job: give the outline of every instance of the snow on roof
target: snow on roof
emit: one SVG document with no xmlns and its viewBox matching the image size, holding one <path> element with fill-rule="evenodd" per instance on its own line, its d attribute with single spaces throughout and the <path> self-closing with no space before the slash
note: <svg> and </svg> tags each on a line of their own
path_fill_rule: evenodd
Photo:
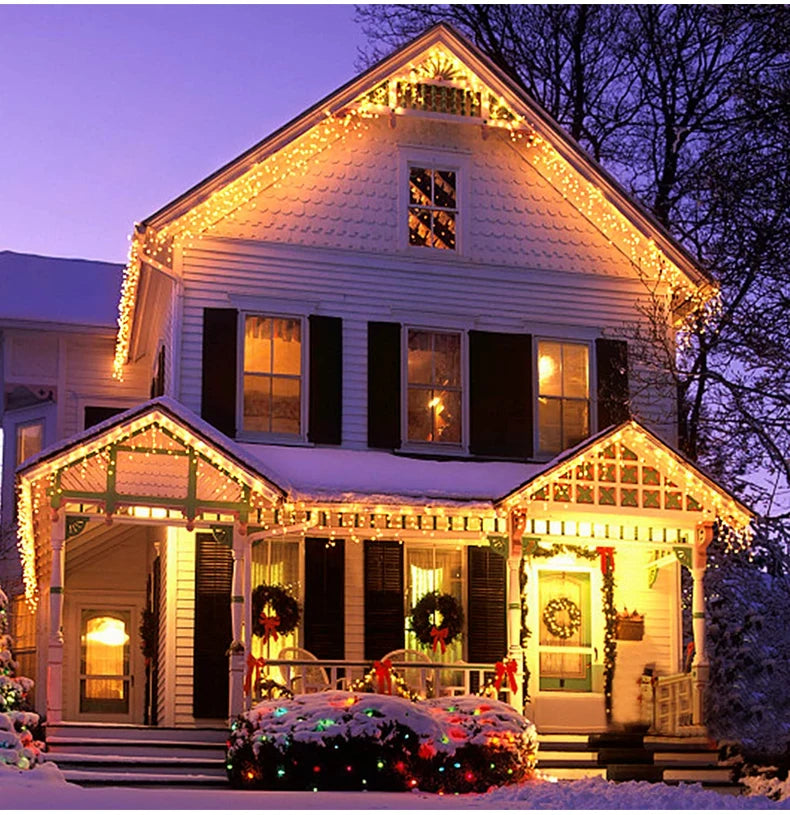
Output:
<svg viewBox="0 0 790 815">
<path fill-rule="evenodd" d="M 444 504 L 448 502 L 490 504 L 542 471 L 546 465 L 509 462 L 482 462 L 470 460 L 436 460 L 378 451 L 302 447 L 256 444 L 239 444 L 242 448 L 260 461 L 262 472 L 269 473 L 275 482 L 290 491 L 292 500 L 344 502 L 363 500 L 367 503 Z"/>
<path fill-rule="evenodd" d="M 0 321 L 26 321 L 62 323 L 112 328 L 116 327 L 117 307 L 122 278 L 123 265 L 97 261 L 48 257 L 2 250 L 0 254 Z"/>
</svg>

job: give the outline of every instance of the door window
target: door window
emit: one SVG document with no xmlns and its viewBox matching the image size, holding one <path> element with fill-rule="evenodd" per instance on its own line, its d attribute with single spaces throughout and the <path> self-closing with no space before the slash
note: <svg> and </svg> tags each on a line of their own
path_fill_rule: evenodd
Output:
<svg viewBox="0 0 790 815">
<path fill-rule="evenodd" d="M 80 713 L 102 713 L 129 714 L 130 668 L 130 616 L 125 612 L 83 611 L 81 629 Z"/>
</svg>

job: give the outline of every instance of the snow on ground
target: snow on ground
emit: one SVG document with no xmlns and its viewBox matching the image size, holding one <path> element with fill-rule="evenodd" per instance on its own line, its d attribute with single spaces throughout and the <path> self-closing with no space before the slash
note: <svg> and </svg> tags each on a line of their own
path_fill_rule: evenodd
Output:
<svg viewBox="0 0 790 815">
<path fill-rule="evenodd" d="M 442 796 L 417 792 L 395 793 L 363 792 L 277 792 L 212 789 L 188 790 L 181 789 L 83 788 L 66 782 L 58 769 L 52 764 L 46 764 L 29 771 L 19 771 L 0 764 L 0 811 L 45 809 L 50 810 L 168 810 L 172 809 L 225 810 L 278 810 L 469 809 L 611 809 L 790 809 L 790 799 L 780 804 L 760 796 L 740 797 L 707 791 L 696 785 L 676 787 L 642 782 L 611 783 L 599 778 L 562 782 L 535 781 L 478 795 Z"/>
</svg>

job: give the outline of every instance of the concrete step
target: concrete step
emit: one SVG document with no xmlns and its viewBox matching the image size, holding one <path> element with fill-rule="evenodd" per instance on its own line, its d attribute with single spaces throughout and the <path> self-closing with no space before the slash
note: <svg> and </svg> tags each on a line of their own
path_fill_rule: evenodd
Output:
<svg viewBox="0 0 790 815">
<path fill-rule="evenodd" d="M 50 753 L 54 755 L 64 752 L 73 754 L 78 753 L 86 755 L 119 754 L 134 756 L 177 756 L 187 754 L 195 755 L 208 753 L 216 756 L 224 754 L 225 743 L 189 741 L 183 742 L 172 740 L 151 739 L 147 740 L 139 739 L 127 740 L 116 738 L 77 738 L 69 736 L 48 735 L 46 741 Z"/>
<path fill-rule="evenodd" d="M 121 773 L 114 771 L 84 770 L 76 770 L 72 769 L 62 771 L 66 780 L 81 786 L 130 786 L 153 787 L 162 786 L 171 787 L 176 785 L 194 787 L 229 787 L 227 777 L 200 773 L 189 773 L 177 774 L 154 772 Z"/>
<path fill-rule="evenodd" d="M 62 723 L 46 727 L 47 736 L 57 736 L 63 738 L 81 738 L 88 739 L 95 738 L 128 741 L 173 741 L 181 743 L 198 742 L 224 744 L 229 731 L 229 727 L 173 728 L 164 728 L 140 725 L 108 725 L 97 723 Z"/>
<path fill-rule="evenodd" d="M 145 772 L 152 772 L 172 774 L 200 774 L 226 776 L 224 757 L 212 759 L 175 757 L 112 755 L 93 755 L 58 753 L 50 756 L 61 770 L 96 770 L 123 774 Z"/>
</svg>

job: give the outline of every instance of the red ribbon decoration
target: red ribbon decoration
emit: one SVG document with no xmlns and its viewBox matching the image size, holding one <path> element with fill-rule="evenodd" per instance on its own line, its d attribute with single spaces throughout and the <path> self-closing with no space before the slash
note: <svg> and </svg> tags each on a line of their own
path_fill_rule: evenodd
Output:
<svg viewBox="0 0 790 815">
<path fill-rule="evenodd" d="M 601 572 L 604 576 L 614 571 L 614 547 L 597 547 L 597 551 L 600 555 L 601 559 L 600 564 Z"/>
<path fill-rule="evenodd" d="M 277 615 L 268 616 L 262 611 L 259 617 L 259 622 L 263 625 L 264 629 L 263 637 L 262 638 L 264 643 L 268 642 L 270 637 L 276 642 L 278 639 L 277 629 L 280 624 L 280 619 Z"/>
<path fill-rule="evenodd" d="M 392 695 L 392 677 L 391 675 L 392 663 L 390 659 L 386 659 L 382 661 L 375 661 L 373 665 L 378 683 L 378 692 L 384 694 Z"/>
<path fill-rule="evenodd" d="M 517 691 L 517 685 L 515 677 L 517 666 L 516 659 L 511 659 L 506 662 L 500 661 L 496 662 L 495 666 L 496 672 L 496 677 L 493 685 L 498 693 L 506 677 L 511 691 L 514 695 Z"/>
<path fill-rule="evenodd" d="M 434 625 L 429 633 L 433 639 L 432 649 L 435 653 L 437 649 L 437 645 L 441 645 L 441 651 L 443 655 L 446 651 L 446 643 L 445 641 L 449 633 L 449 628 L 445 627 L 441 629 L 437 629 Z"/>
<path fill-rule="evenodd" d="M 256 687 L 260 679 L 261 670 L 266 665 L 266 660 L 262 657 L 256 659 L 252 654 L 248 654 L 247 659 L 247 671 L 243 687 L 244 694 L 249 695 L 253 686 L 253 675 Z"/>
</svg>

